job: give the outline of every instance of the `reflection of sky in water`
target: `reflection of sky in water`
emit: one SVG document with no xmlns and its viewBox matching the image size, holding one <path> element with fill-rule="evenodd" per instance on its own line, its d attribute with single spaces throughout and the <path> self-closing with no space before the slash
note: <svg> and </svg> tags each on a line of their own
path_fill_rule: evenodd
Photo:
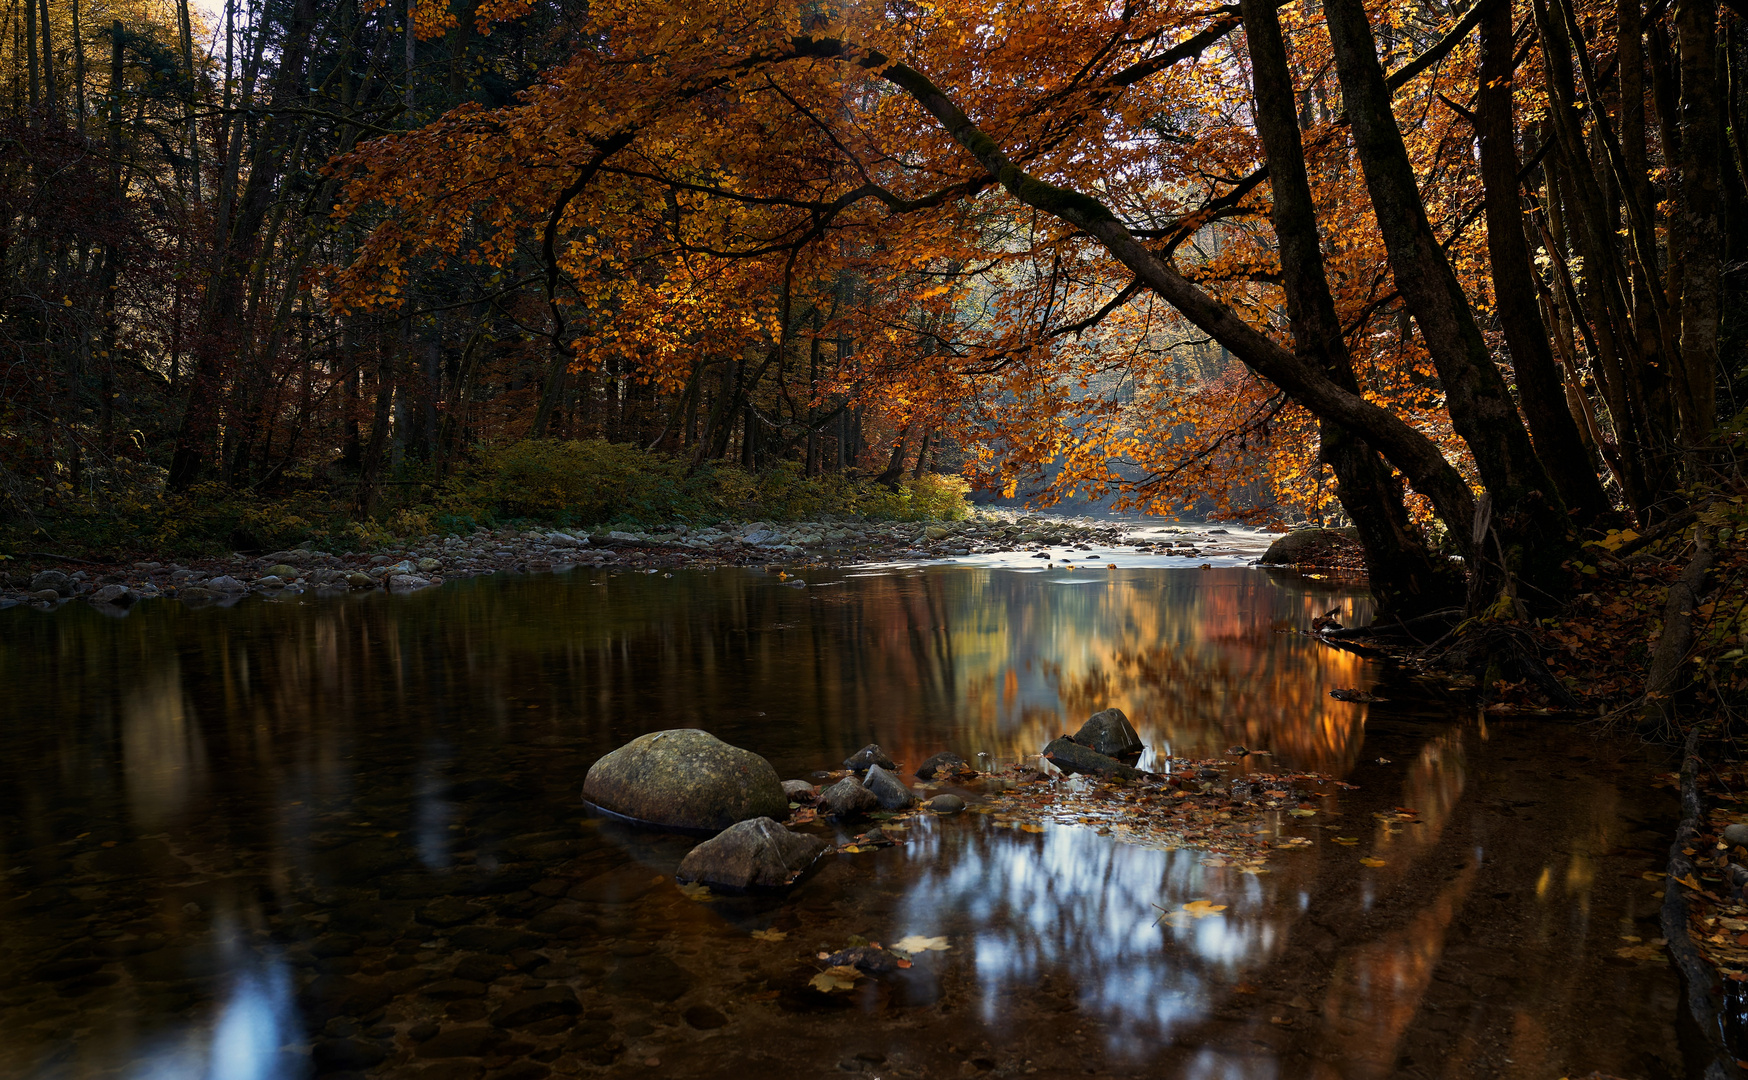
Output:
<svg viewBox="0 0 1748 1080">
<path fill-rule="evenodd" d="M 448 868 L 450 861 L 448 848 L 449 834 L 448 828 L 454 817 L 454 807 L 442 796 L 447 786 L 442 776 L 449 763 L 438 747 L 427 748 L 428 758 L 420 776 L 414 798 L 414 832 L 420 860 L 430 870 L 443 870 Z"/>
<path fill-rule="evenodd" d="M 132 1071 L 124 1074 L 128 1080 L 303 1080 L 308 1074 L 308 1058 L 281 1052 L 281 1047 L 303 1040 L 286 967 L 271 959 L 264 964 L 243 969 L 234 979 L 209 1033 L 191 1031 L 180 1041 L 146 1052 Z"/>
<path fill-rule="evenodd" d="M 918 876 L 905 894 L 895 921 L 895 934 L 949 935 L 960 925 L 971 929 L 981 1020 L 999 1028 L 1006 1020 L 1015 996 L 1031 993 L 1044 976 L 1071 981 L 1078 1007 L 1108 1024 L 1108 1053 L 1129 1057 L 1145 1054 L 1181 1028 L 1204 1020 L 1237 973 L 1269 958 L 1279 937 L 1272 922 L 1262 918 L 1265 898 L 1257 877 L 1224 878 L 1218 894 L 1227 911 L 1203 918 L 1161 922 L 1160 913 L 1212 895 L 1200 852 L 1154 850 L 1112 842 L 1085 829 L 1050 827 L 1042 834 L 1013 833 L 992 828 L 959 835 L 964 843 L 942 861 L 939 839 L 913 844 L 908 852 Z"/>
</svg>

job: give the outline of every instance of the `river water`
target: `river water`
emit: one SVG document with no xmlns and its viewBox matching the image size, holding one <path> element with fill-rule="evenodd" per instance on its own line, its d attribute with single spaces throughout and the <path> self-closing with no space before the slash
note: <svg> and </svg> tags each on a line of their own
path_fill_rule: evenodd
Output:
<svg viewBox="0 0 1748 1080">
<path fill-rule="evenodd" d="M 1656 951 L 1659 870 L 1676 808 L 1655 754 L 1546 721 L 1488 718 L 1425 685 L 1296 633 L 1326 610 L 1348 624 L 1369 607 L 1363 593 L 1290 574 L 1238 569 L 912 567 L 810 572 L 805 590 L 760 571 L 498 575 L 406 596 L 286 597 L 202 610 L 157 600 L 116 619 L 85 606 L 0 613 L 0 1077 L 161 1080 L 298 1080 L 319 1075 L 534 1080 L 549 1075 L 954 1077 L 1108 1075 L 1210 1078 L 1676 1076 L 1686 1072 L 1676 979 Z M 910 766 L 943 749 L 993 767 L 1018 761 L 1111 704 L 1126 710 L 1156 757 L 1223 758 L 1222 772 L 1315 770 L 1354 786 L 1320 785 L 1316 814 L 1270 825 L 1310 841 L 1251 874 L 1192 849 L 1154 850 L 1068 824 L 1029 832 L 977 813 L 912 820 L 907 845 L 828 859 L 782 897 L 688 896 L 671 876 L 693 841 L 591 817 L 579 793 L 589 763 L 640 732 L 698 726 L 767 757 L 785 778 L 807 778 L 871 741 Z M 943 939 L 903 970 L 827 998 L 808 988 L 820 951 L 913 936 Z M 1334 687 L 1371 690 L 1388 701 L 1366 705 L 1330 699 Z M 1205 918 L 1159 920 L 1197 899 L 1221 908 Z M 540 1020 L 551 991 L 581 1003 Z"/>
</svg>

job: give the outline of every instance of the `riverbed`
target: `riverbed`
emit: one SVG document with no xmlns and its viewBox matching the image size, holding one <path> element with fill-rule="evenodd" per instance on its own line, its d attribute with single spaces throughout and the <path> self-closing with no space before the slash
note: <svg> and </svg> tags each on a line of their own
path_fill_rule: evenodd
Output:
<svg viewBox="0 0 1748 1080">
<path fill-rule="evenodd" d="M 301 1080 L 306 1077 L 785 1076 L 1523 1077 L 1684 1075 L 1677 983 L 1657 947 L 1660 873 L 1676 806 L 1657 753 L 1546 721 L 1491 718 L 1426 683 L 1303 634 L 1325 612 L 1349 626 L 1370 612 L 1363 591 L 1290 572 L 1109 557 L 1083 548 L 1064 560 L 905 561 L 781 574 L 755 569 L 497 574 L 411 594 L 250 596 L 230 608 L 144 601 L 121 617 L 81 604 L 0 614 L 0 1076 Z M 678 887 L 672 873 L 695 839 L 638 830 L 591 815 L 579 792 L 590 762 L 639 733 L 697 726 L 770 759 L 784 778 L 810 779 L 870 741 L 910 768 L 941 749 L 1000 771 L 1107 705 L 1124 709 L 1157 760 L 1209 760 L 1224 779 L 1291 770 L 1330 777 L 1303 794 L 1315 811 L 1267 823 L 1281 849 L 1258 874 L 1195 849 L 1138 846 L 1109 828 L 1057 823 L 1026 829 L 984 813 L 910 819 L 904 844 L 826 859 L 786 895 L 733 898 Z M 810 988 L 822 950 L 926 940 L 910 966 L 831 995 Z M 1363 704 L 1331 698 L 1336 688 L 1384 699 Z M 989 785 L 948 787 L 977 803 Z"/>
</svg>

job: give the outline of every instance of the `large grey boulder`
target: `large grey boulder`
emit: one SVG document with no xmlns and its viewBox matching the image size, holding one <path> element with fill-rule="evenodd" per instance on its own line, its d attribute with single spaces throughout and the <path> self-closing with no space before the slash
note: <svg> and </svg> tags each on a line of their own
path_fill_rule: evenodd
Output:
<svg viewBox="0 0 1748 1080">
<path fill-rule="evenodd" d="M 767 816 L 738 823 L 697 846 L 682 859 L 676 877 L 683 882 L 701 882 L 707 885 L 737 889 L 782 887 L 789 884 L 812 864 L 829 846 L 820 838 L 793 832 Z"/>
<path fill-rule="evenodd" d="M 590 802 L 616 814 L 661 826 L 716 831 L 752 818 L 785 816 L 789 803 L 773 766 L 757 754 L 730 745 L 699 729 L 674 729 L 643 735 L 597 760 L 584 779 L 583 795 Z"/>
<path fill-rule="evenodd" d="M 1358 549 L 1357 531 L 1349 529 L 1333 529 L 1309 528 L 1292 531 L 1274 540 L 1261 559 L 1264 564 L 1290 565 L 1327 562 L 1332 555 Z"/>
<path fill-rule="evenodd" d="M 1144 747 L 1138 735 L 1126 716 L 1120 709 L 1108 708 L 1092 715 L 1072 737 L 1073 741 L 1106 756 L 1120 758 L 1140 754 Z"/>
</svg>

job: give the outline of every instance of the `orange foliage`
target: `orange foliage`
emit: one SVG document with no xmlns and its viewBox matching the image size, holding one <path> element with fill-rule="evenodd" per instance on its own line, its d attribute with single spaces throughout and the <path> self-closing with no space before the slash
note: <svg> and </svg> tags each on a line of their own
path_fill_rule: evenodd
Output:
<svg viewBox="0 0 1748 1080">
<path fill-rule="evenodd" d="M 1250 110 L 1248 57 L 1230 11 L 1184 0 L 988 5 L 958 0 L 823 9 L 780 2 L 618 0 L 592 5 L 579 40 L 592 43 L 503 110 L 464 106 L 414 134 L 370 142 L 340 163 L 351 179 L 340 213 L 380 215 L 355 261 L 332 276 L 332 300 L 344 310 L 396 305 L 413 268 L 460 260 L 503 270 L 539 251 L 552 224 L 553 310 L 566 321 L 564 345 L 579 368 L 608 364 L 679 393 L 710 358 L 757 357 L 812 336 L 824 368 L 813 395 L 850 394 L 895 427 L 920 422 L 974 449 L 968 471 L 983 485 L 1010 491 L 1048 465 L 1060 467 L 1046 496 L 1110 493 L 1160 512 L 1210 498 L 1219 514 L 1264 521 L 1323 517 L 1336 509 L 1313 418 L 1207 341 L 1085 234 L 1016 202 L 935 120 L 858 58 L 875 49 L 923 73 L 1029 174 L 1098 197 L 1188 277 L 1281 341 L 1285 316 Z M 1407 419 L 1468 469 L 1424 349 L 1400 306 L 1341 117 L 1326 33 L 1296 6 L 1281 11 L 1304 105 L 1305 140 L 1335 297 L 1366 395 Z M 1470 42 L 1401 90 L 1396 102 L 1431 214 L 1471 295 L 1486 299 L 1487 281 L 1474 134 L 1453 103 L 1473 99 L 1476 59 Z M 1379 4 L 1374 17 L 1385 67 L 1398 68 L 1447 29 L 1437 11 Z M 482 6 L 481 19 L 514 17 L 521 0 Z M 844 42 L 836 60 L 809 54 L 809 43 Z"/>
</svg>

